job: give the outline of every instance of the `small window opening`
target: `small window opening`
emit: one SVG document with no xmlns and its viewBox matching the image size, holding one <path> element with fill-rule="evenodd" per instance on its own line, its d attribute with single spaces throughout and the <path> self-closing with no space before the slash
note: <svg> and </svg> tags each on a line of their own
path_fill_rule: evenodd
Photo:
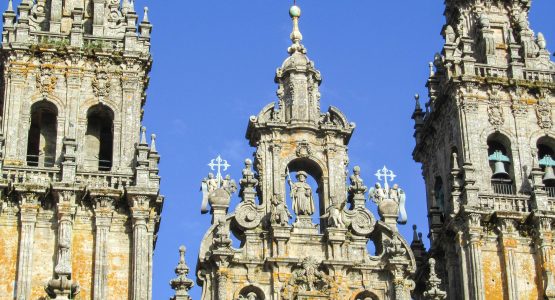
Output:
<svg viewBox="0 0 555 300">
<path fill-rule="evenodd" d="M 27 152 L 26 162 L 28 166 L 37 167 L 53 167 L 55 164 L 57 133 L 57 110 L 54 105 L 46 101 L 42 101 L 34 104 L 31 110 L 31 122 L 28 135 Z"/>
<path fill-rule="evenodd" d="M 491 178 L 491 182 L 494 193 L 499 194 L 507 195 L 511 195 L 515 194 L 515 189 L 513 183 L 512 177 L 508 170 L 510 170 L 511 159 L 508 152 L 506 147 L 502 143 L 495 141 L 488 141 L 488 159 L 493 173 Z"/>
<path fill-rule="evenodd" d="M 110 109 L 102 105 L 97 105 L 88 110 L 87 126 L 84 149 L 85 155 L 85 167 L 87 170 L 110 171 L 112 167 L 113 149 L 113 115 Z"/>
<path fill-rule="evenodd" d="M 543 182 L 549 197 L 555 197 L 555 175 L 554 171 L 555 163 L 555 154 L 550 144 L 553 144 L 553 141 L 547 138 L 543 138 L 539 140 L 537 147 L 538 149 L 538 154 L 539 164 L 544 172 Z"/>
</svg>

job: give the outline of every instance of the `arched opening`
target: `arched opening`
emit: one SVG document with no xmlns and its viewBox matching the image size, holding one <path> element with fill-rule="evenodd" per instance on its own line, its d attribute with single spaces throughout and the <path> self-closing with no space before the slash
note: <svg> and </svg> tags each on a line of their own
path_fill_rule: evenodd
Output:
<svg viewBox="0 0 555 300">
<path fill-rule="evenodd" d="M 555 163 L 555 140 L 546 136 L 539 139 L 537 143 L 538 154 L 538 161 L 540 166 L 545 173 L 543 179 L 543 183 L 544 183 L 549 197 L 555 197 L 555 175 L 554 171 Z"/>
<path fill-rule="evenodd" d="M 112 167 L 113 147 L 113 113 L 109 107 L 99 104 L 89 108 L 87 115 L 87 127 L 85 137 L 84 151 L 85 155 L 85 162 L 84 166 L 86 170 L 110 171 Z"/>
<path fill-rule="evenodd" d="M 27 151 L 27 165 L 35 167 L 54 167 L 56 160 L 57 124 L 57 118 L 58 112 L 56 106 L 50 102 L 43 100 L 32 105 L 31 110 L 31 122 L 28 134 Z"/>
<path fill-rule="evenodd" d="M 263 292 L 258 288 L 254 286 L 248 286 L 241 289 L 241 290 L 238 297 L 238 300 L 265 300 L 265 296 Z"/>
<path fill-rule="evenodd" d="M 441 177 L 436 175 L 435 179 L 434 188 L 434 204 L 440 211 L 444 212 L 445 204 L 445 195 L 443 181 Z"/>
<path fill-rule="evenodd" d="M 353 299 L 358 300 L 378 300 L 378 297 L 374 294 L 368 291 L 365 291 L 360 293 Z"/>
<path fill-rule="evenodd" d="M 321 229 L 325 227 L 325 220 L 320 220 L 320 216 L 325 215 L 326 205 L 324 202 L 324 194 L 323 171 L 317 163 L 307 158 L 300 158 L 294 160 L 289 163 L 286 169 L 286 197 L 288 205 L 294 216 L 293 223 L 295 227 L 307 228 L 314 227 L 313 224 L 320 224 Z"/>
<path fill-rule="evenodd" d="M 498 133 L 490 135 L 487 142 L 488 146 L 488 159 L 492 173 L 491 181 L 493 192 L 497 194 L 510 195 L 515 194 L 515 191 L 513 177 L 514 179 L 513 171 L 511 167 L 512 161 L 510 143 L 509 139 L 503 135 Z"/>
</svg>

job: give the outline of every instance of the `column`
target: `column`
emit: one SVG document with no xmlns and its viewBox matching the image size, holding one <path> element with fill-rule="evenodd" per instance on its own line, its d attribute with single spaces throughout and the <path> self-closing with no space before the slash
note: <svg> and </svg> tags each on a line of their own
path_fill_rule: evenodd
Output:
<svg viewBox="0 0 555 300">
<path fill-rule="evenodd" d="M 148 300 L 149 274 L 149 240 L 147 224 L 147 219 L 149 216 L 149 206 L 150 198 L 147 196 L 132 196 L 133 205 L 131 208 L 133 223 L 133 264 L 132 268 L 133 272 L 132 276 L 133 284 L 132 300 Z"/>
<path fill-rule="evenodd" d="M 20 200 L 20 237 L 19 252 L 16 287 L 16 300 L 30 300 L 32 267 L 32 259 L 34 240 L 34 234 L 38 211 L 39 209 L 39 194 L 34 192 L 23 192 L 19 194 Z"/>
<path fill-rule="evenodd" d="M 53 279 L 49 281 L 46 290 L 50 297 L 59 300 L 73 299 L 75 295 L 79 290 L 79 286 L 71 280 L 72 274 L 72 258 L 71 254 L 72 246 L 72 242 L 73 220 L 76 209 L 75 200 L 76 197 L 75 192 L 66 190 L 67 191 L 58 191 L 58 203 L 57 207 L 58 215 L 58 236 L 57 263 L 55 267 L 55 274 Z"/>
<path fill-rule="evenodd" d="M 108 261 L 108 252 L 107 245 L 112 218 L 114 198 L 100 196 L 94 198 L 95 206 L 94 214 L 95 212 L 95 253 L 93 285 L 93 300 L 101 300 L 110 299 L 107 293 Z"/>
<path fill-rule="evenodd" d="M 538 277 L 542 278 L 543 288 L 545 297 L 550 300 L 555 299 L 555 283 L 553 275 L 554 269 L 553 271 L 552 252 L 552 240 L 551 236 L 553 220 L 546 216 L 534 216 L 535 229 L 533 234 L 535 240 L 536 256 L 539 262 Z"/>
<path fill-rule="evenodd" d="M 505 268 L 505 272 L 504 273 L 507 284 L 508 298 L 510 300 L 518 300 L 519 298 L 517 281 L 518 281 L 517 275 L 518 271 L 516 267 L 515 254 L 515 250 L 518 244 L 515 236 L 516 228 L 515 220 L 511 219 L 499 219 L 499 226 L 501 230 L 499 239 L 500 239 L 501 248 L 503 253 L 503 260 Z"/>
<path fill-rule="evenodd" d="M 478 213 L 470 213 L 467 217 L 467 237 L 466 245 L 468 257 L 468 274 L 470 278 L 470 289 L 471 299 L 480 300 L 485 300 L 481 253 L 481 245 L 480 247 L 482 229 L 480 225 L 481 217 Z"/>
</svg>

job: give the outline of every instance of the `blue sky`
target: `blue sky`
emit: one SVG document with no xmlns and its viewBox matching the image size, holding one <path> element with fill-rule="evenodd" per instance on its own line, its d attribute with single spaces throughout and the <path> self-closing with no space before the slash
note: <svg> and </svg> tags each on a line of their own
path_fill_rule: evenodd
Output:
<svg viewBox="0 0 555 300">
<path fill-rule="evenodd" d="M 231 163 L 230 174 L 239 180 L 244 159 L 253 155 L 244 137 L 249 116 L 257 114 L 263 106 L 275 99 L 274 71 L 287 56 L 291 26 L 288 9 L 292 1 L 244 0 L 157 1 L 153 0 L 136 0 L 137 8 L 147 5 L 150 9 L 150 20 L 154 24 L 153 43 L 154 66 L 152 71 L 144 122 L 149 132 L 158 134 L 157 146 L 162 156 L 161 166 L 162 190 L 166 198 L 154 262 L 154 299 L 167 299 L 173 294 L 167 282 L 174 277 L 173 271 L 178 259 L 178 248 L 182 243 L 188 247 L 187 260 L 194 274 L 199 244 L 210 222 L 210 216 L 200 214 L 201 195 L 199 191 L 200 182 L 209 170 L 206 164 L 219 153 Z M 442 46 L 440 31 L 444 22 L 442 1 L 429 1 L 300 0 L 299 4 L 303 10 L 301 29 L 309 55 L 323 75 L 322 94 L 322 109 L 331 105 L 338 106 L 357 127 L 349 147 L 351 166 L 360 165 L 367 184 L 376 180 L 372 174 L 385 164 L 398 173 L 398 182 L 408 193 L 409 224 L 416 224 L 427 234 L 424 187 L 419 165 L 413 162 L 411 155 L 414 144 L 412 114 L 414 93 L 428 95 L 424 85 L 428 75 L 428 63 Z M 550 42 L 555 43 L 555 28 L 552 15 L 555 10 L 555 0 L 534 0 L 530 25 L 545 34 L 550 49 Z M 404 235 L 411 241 L 411 225 L 401 228 Z M 195 287 L 191 295 L 200 300 L 200 287 Z"/>
</svg>

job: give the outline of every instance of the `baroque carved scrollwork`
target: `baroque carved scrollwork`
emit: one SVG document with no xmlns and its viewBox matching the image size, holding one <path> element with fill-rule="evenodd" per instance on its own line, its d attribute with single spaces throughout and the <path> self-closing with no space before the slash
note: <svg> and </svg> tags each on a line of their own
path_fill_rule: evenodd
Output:
<svg viewBox="0 0 555 300">
<path fill-rule="evenodd" d="M 550 104 L 546 101 L 539 101 L 536 106 L 536 113 L 538 121 L 538 125 L 543 129 L 548 129 L 552 128 L 553 124 L 552 115 L 552 111 L 551 113 L 552 108 Z"/>
<path fill-rule="evenodd" d="M 52 68 L 48 67 L 40 67 L 40 73 L 36 75 L 36 85 L 38 90 L 43 98 L 53 94 L 54 91 L 58 82 L 58 77 L 53 74 Z"/>
<path fill-rule="evenodd" d="M 309 143 L 306 141 L 302 141 L 300 142 L 299 142 L 296 150 L 296 154 L 298 157 L 305 158 L 310 157 L 312 154 L 312 150 Z"/>
</svg>

